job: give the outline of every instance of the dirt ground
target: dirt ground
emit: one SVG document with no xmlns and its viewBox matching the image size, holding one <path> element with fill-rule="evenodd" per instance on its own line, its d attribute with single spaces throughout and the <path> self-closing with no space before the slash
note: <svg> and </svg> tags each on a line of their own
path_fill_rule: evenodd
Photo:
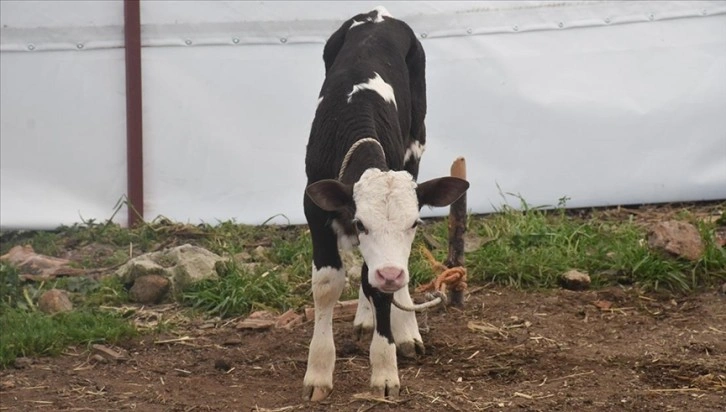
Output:
<svg viewBox="0 0 726 412">
<path fill-rule="evenodd" d="M 312 323 L 305 323 L 290 330 L 242 331 L 235 328 L 237 321 L 191 321 L 173 333 L 146 335 L 113 348 L 127 353 L 125 361 L 95 362 L 87 348 L 72 348 L 58 358 L 36 358 L 24 368 L 0 370 L 0 410 L 57 410 L 80 411 L 130 410 L 151 411 L 359 411 L 395 410 L 418 411 L 440 410 L 607 411 L 635 410 L 670 411 L 723 411 L 726 406 L 726 296 L 715 290 L 687 296 L 644 294 L 621 287 L 581 292 L 561 290 L 526 292 L 491 286 L 470 287 L 464 310 L 440 309 L 427 313 L 426 355 L 416 360 L 400 360 L 401 396 L 393 401 L 376 400 L 367 394 L 369 374 L 367 344 L 352 340 L 352 321 L 335 321 L 337 356 L 334 391 L 328 400 L 314 405 L 301 399 L 308 344 L 312 334 Z M 157 310 L 155 317 L 174 317 L 174 307 Z"/>
</svg>

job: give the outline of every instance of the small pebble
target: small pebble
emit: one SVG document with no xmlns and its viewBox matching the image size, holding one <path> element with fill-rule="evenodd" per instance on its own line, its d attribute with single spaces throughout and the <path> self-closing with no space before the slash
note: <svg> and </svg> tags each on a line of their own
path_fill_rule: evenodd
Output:
<svg viewBox="0 0 726 412">
<path fill-rule="evenodd" d="M 98 354 L 94 354 L 90 359 L 92 361 L 96 363 L 100 363 L 104 364 L 108 362 L 108 360 L 104 357 Z"/>
<path fill-rule="evenodd" d="M 218 369 L 226 372 L 227 371 L 231 369 L 231 365 L 230 364 L 227 360 L 223 359 L 217 359 L 214 364 L 215 369 Z"/>
<path fill-rule="evenodd" d="M 31 358 L 24 357 L 20 357 L 15 359 L 14 364 L 13 364 L 16 369 L 23 369 L 28 367 L 33 363 Z"/>
</svg>

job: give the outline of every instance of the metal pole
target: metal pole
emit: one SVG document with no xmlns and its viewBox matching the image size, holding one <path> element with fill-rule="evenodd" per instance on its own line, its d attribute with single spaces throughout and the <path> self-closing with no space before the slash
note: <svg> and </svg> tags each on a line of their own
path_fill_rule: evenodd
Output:
<svg viewBox="0 0 726 412">
<path fill-rule="evenodd" d="M 128 226 L 132 227 L 143 221 L 144 211 L 143 166 L 142 82 L 141 75 L 141 40 L 140 17 L 140 0 L 124 0 L 124 27 L 125 49 L 126 87 L 126 116 L 127 138 L 127 158 Z"/>
</svg>

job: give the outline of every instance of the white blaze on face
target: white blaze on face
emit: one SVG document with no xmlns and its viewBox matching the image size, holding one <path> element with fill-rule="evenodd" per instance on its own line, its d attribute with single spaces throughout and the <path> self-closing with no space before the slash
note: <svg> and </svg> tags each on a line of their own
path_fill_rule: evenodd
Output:
<svg viewBox="0 0 726 412">
<path fill-rule="evenodd" d="M 391 171 L 383 172 L 377 169 L 368 169 L 354 186 L 353 196 L 356 207 L 356 217 L 365 228 L 365 232 L 359 233 L 359 248 L 368 267 L 368 277 L 370 285 L 377 289 L 388 292 L 392 292 L 406 285 L 409 279 L 408 262 L 412 243 L 416 232 L 415 225 L 419 218 L 419 208 L 416 193 L 416 184 L 409 173 L 404 171 Z M 387 284 L 377 274 L 378 272 L 390 274 L 392 270 L 401 272 L 402 277 Z"/>
</svg>

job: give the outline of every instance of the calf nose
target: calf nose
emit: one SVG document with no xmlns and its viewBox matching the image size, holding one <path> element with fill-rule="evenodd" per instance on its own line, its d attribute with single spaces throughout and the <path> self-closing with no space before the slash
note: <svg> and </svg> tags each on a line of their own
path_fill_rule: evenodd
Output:
<svg viewBox="0 0 726 412">
<path fill-rule="evenodd" d="M 404 270 L 400 268 L 396 267 L 384 267 L 377 270 L 376 273 L 376 277 L 382 288 L 385 289 L 395 290 L 399 289 L 403 286 L 404 280 Z"/>
</svg>

